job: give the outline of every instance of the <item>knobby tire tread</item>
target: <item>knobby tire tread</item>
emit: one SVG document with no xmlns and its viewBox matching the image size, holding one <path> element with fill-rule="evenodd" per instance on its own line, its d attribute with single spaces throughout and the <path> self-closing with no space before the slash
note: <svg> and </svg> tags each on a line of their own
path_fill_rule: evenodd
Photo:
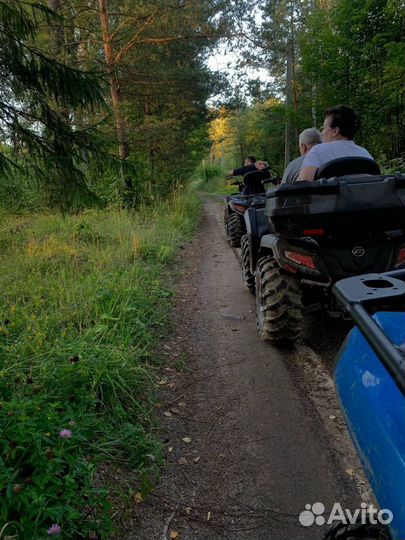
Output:
<svg viewBox="0 0 405 540">
<path fill-rule="evenodd" d="M 261 308 L 263 315 L 261 321 L 257 312 L 257 323 L 260 337 L 264 341 L 277 345 L 297 342 L 301 337 L 303 330 L 303 314 L 302 293 L 298 282 L 279 267 L 275 260 L 270 255 L 259 259 L 256 272 L 256 284 L 257 310 Z"/>
<path fill-rule="evenodd" d="M 250 292 L 255 293 L 255 276 L 251 273 L 250 268 L 249 240 L 248 235 L 243 235 L 241 241 L 241 255 L 242 275 L 243 281 L 245 286 Z"/>
<path fill-rule="evenodd" d="M 241 243 L 241 239 L 244 233 L 244 225 L 242 222 L 243 218 L 239 215 L 235 213 L 230 213 L 228 221 L 228 236 L 231 247 L 235 247 L 236 248 L 240 247 Z"/>
</svg>

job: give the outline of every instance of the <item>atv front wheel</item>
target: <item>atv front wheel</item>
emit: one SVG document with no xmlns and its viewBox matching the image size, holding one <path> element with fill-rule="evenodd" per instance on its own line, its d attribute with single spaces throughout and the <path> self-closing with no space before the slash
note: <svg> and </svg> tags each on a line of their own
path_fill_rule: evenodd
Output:
<svg viewBox="0 0 405 540">
<path fill-rule="evenodd" d="M 254 294 L 255 292 L 255 276 L 251 273 L 250 268 L 250 263 L 249 240 L 248 235 L 243 235 L 241 241 L 241 256 L 242 276 L 244 284 L 248 290 Z"/>
<path fill-rule="evenodd" d="M 224 225 L 225 233 L 228 239 L 229 239 L 229 234 L 228 225 L 229 215 L 228 206 L 227 206 L 224 211 L 224 216 L 223 221 L 224 219 Z"/>
<path fill-rule="evenodd" d="M 280 268 L 271 255 L 259 259 L 256 269 L 255 277 L 256 289 L 256 318 L 259 335 L 262 340 L 277 345 L 296 343 L 303 333 L 303 313 L 302 292 L 296 280 Z"/>
<path fill-rule="evenodd" d="M 387 527 L 381 524 L 372 525 L 368 523 L 344 524 L 340 522 L 332 525 L 322 539 L 327 540 L 391 540 L 391 536 Z"/>
<path fill-rule="evenodd" d="M 238 214 L 234 213 L 230 213 L 227 223 L 228 229 L 228 236 L 231 247 L 241 247 L 241 238 L 244 234 L 245 230 L 243 219 L 243 217 Z"/>
</svg>

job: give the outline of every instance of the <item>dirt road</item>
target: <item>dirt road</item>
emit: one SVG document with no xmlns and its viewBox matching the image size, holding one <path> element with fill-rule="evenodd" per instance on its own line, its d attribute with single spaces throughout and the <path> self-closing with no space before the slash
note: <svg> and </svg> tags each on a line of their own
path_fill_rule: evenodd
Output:
<svg viewBox="0 0 405 540">
<path fill-rule="evenodd" d="M 165 427 L 167 463 L 158 488 L 147 502 L 137 507 L 133 516 L 133 533 L 126 536 L 127 540 L 165 540 L 169 537 L 187 540 L 245 539 L 250 540 L 319 540 L 325 528 L 315 524 L 306 528 L 300 524 L 298 517 L 308 503 L 322 502 L 326 508 L 325 517 L 335 501 L 355 510 L 367 496 L 367 490 L 337 406 L 330 376 L 330 360 L 334 355 L 339 338 L 335 331 L 333 344 L 326 344 L 326 361 L 320 354 L 307 345 L 291 350 L 280 350 L 260 342 L 255 326 L 254 297 L 243 287 L 237 255 L 226 243 L 222 223 L 222 205 L 215 198 L 206 201 L 199 234 L 186 250 L 176 309 L 176 336 L 165 346 L 168 361 L 162 386 L 162 421 Z M 317 331 L 309 331 L 309 342 L 328 332 L 315 320 L 309 325 L 318 324 Z M 185 373 L 176 370 L 176 365 L 185 353 L 188 367 Z"/>
</svg>

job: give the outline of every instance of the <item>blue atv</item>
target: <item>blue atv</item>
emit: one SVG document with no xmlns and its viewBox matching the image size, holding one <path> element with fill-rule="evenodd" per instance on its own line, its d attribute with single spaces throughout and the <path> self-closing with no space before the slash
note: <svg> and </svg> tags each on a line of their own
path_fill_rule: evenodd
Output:
<svg viewBox="0 0 405 540">
<path fill-rule="evenodd" d="M 350 332 L 339 353 L 335 370 L 335 382 L 342 409 L 352 438 L 381 510 L 374 518 L 351 525 L 340 523 L 334 524 L 324 538 L 332 540 L 379 539 L 403 540 L 405 536 L 405 269 L 379 274 L 369 274 L 343 279 L 335 284 L 333 292 L 339 304 L 351 317 L 357 326 Z M 405 259 L 405 248 L 401 253 Z"/>
</svg>

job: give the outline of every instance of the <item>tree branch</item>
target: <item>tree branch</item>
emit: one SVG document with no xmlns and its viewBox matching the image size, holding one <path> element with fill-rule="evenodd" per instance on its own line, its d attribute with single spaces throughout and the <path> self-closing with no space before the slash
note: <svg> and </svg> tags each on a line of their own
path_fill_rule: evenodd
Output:
<svg viewBox="0 0 405 540">
<path fill-rule="evenodd" d="M 147 19 L 143 25 L 138 31 L 131 39 L 126 46 L 123 47 L 117 54 L 115 58 L 114 63 L 115 64 L 119 63 L 135 44 L 139 36 L 145 29 L 160 10 L 158 6 L 151 14 Z"/>
<path fill-rule="evenodd" d="M 214 39 L 229 38 L 238 37 L 242 35 L 238 33 L 236 34 L 199 34 L 180 36 L 172 36 L 161 38 L 147 38 L 139 40 L 135 43 L 150 44 L 157 44 L 166 43 L 174 41 L 188 40 L 197 39 Z"/>
</svg>

